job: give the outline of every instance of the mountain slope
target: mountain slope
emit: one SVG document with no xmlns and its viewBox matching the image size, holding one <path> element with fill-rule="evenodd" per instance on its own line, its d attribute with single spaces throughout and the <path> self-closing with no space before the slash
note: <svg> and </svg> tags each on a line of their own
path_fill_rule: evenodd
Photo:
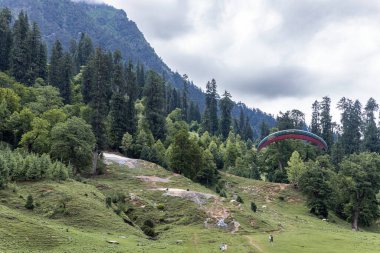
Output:
<svg viewBox="0 0 380 253">
<path fill-rule="evenodd" d="M 128 18 L 126 13 L 122 10 L 118 10 L 113 7 L 103 4 L 90 4 L 79 1 L 74 2 L 69 0 L 0 0 L 0 7 L 6 7 L 10 8 L 15 16 L 22 10 L 27 12 L 31 20 L 37 22 L 40 27 L 44 39 L 50 48 L 58 38 L 64 46 L 69 47 L 71 38 L 78 39 L 81 32 L 85 32 L 90 35 L 95 44 L 112 51 L 117 49 L 121 50 L 124 59 L 129 59 L 136 64 L 139 60 L 148 68 L 152 69 L 161 74 L 177 88 L 182 89 L 183 83 L 180 74 L 174 72 L 164 63 L 144 37 L 143 33 L 139 30 L 136 24 Z M 252 109 L 242 106 L 243 110 L 250 120 L 252 125 L 257 131 L 259 123 L 263 120 L 267 122 L 269 126 L 273 126 L 275 122 L 272 116 L 268 115 L 257 109 Z M 196 85 L 190 85 L 189 90 L 190 98 L 198 103 L 203 112 L 205 101 L 204 93 Z M 240 106 L 236 105 L 232 115 L 238 117 Z"/>
</svg>

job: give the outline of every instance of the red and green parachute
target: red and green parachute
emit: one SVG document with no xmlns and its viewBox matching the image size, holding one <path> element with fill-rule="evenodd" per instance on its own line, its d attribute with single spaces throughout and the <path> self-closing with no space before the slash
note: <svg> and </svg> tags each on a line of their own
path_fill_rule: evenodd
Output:
<svg viewBox="0 0 380 253">
<path fill-rule="evenodd" d="M 310 132 L 305 131 L 297 129 L 290 129 L 288 130 L 284 130 L 273 133 L 261 140 L 257 147 L 259 151 L 265 147 L 271 144 L 271 143 L 276 142 L 283 140 L 290 139 L 298 139 L 307 141 L 315 144 L 320 148 L 326 151 L 328 147 L 325 141 L 320 137 Z"/>
</svg>

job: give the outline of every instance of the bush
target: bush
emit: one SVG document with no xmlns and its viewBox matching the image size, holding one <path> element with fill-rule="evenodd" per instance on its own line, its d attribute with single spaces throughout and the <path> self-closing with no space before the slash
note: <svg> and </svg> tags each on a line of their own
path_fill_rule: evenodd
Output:
<svg viewBox="0 0 380 253">
<path fill-rule="evenodd" d="M 254 213 L 255 212 L 257 211 L 257 207 L 255 203 L 253 202 L 251 202 L 251 209 Z"/>
<path fill-rule="evenodd" d="M 220 191 L 219 195 L 222 197 L 227 198 L 227 195 L 225 191 L 223 190 L 221 191 Z"/>
<path fill-rule="evenodd" d="M 109 196 L 107 196 L 105 201 L 106 203 L 106 207 L 109 208 L 111 207 L 112 203 L 112 198 Z"/>
<path fill-rule="evenodd" d="M 68 179 L 71 174 L 72 170 L 72 166 L 67 166 L 62 163 L 58 162 L 53 162 L 49 155 L 45 154 L 41 156 L 34 154 L 30 154 L 19 151 L 12 151 L 8 149 L 0 150 L 0 188 L 6 185 L 10 181 L 8 180 L 14 181 L 31 180 L 35 181 L 43 179 L 64 180 Z"/>
<path fill-rule="evenodd" d="M 106 170 L 106 165 L 103 160 L 103 159 L 98 158 L 97 161 L 97 166 L 96 171 L 97 175 L 101 175 L 105 174 Z"/>
<path fill-rule="evenodd" d="M 155 237 L 156 235 L 155 230 L 152 228 L 147 226 L 143 226 L 142 229 L 142 230 L 144 233 L 146 235 L 150 237 Z"/>
<path fill-rule="evenodd" d="M 155 225 L 153 221 L 154 220 L 148 219 L 144 221 L 143 225 L 148 227 L 153 228 Z"/>
<path fill-rule="evenodd" d="M 30 210 L 33 210 L 34 209 L 33 198 L 31 195 L 28 195 L 27 200 L 25 205 L 25 209 L 26 208 Z"/>
<path fill-rule="evenodd" d="M 157 207 L 158 210 L 164 210 L 165 209 L 165 205 L 163 204 L 158 204 Z"/>
<path fill-rule="evenodd" d="M 244 203 L 243 199 L 238 195 L 236 201 L 240 203 Z"/>
</svg>

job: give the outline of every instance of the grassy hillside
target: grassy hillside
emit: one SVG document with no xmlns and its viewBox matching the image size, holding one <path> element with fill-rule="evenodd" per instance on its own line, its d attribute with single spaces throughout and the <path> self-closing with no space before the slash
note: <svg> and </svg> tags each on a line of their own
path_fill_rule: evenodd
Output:
<svg viewBox="0 0 380 253">
<path fill-rule="evenodd" d="M 378 227 L 374 227 L 367 231 L 351 232 L 349 224 L 331 216 L 329 222 L 323 221 L 309 214 L 302 196 L 287 185 L 255 181 L 225 174 L 221 176 L 226 181 L 227 198 L 221 198 L 212 191 L 179 175 L 173 174 L 153 164 L 136 160 L 128 160 L 125 166 L 121 160 L 119 164 L 108 164 L 107 174 L 82 181 L 56 182 L 20 183 L 0 192 L 0 252 L 173 252 L 219 252 L 220 243 L 227 243 L 229 252 L 380 252 L 380 231 Z M 155 240 L 148 239 L 140 229 L 148 218 L 155 223 L 154 229 L 158 234 Z M 26 199 L 30 193 L 34 197 L 35 210 L 28 210 L 24 207 Z M 217 221 L 224 217 L 228 227 L 223 229 L 216 226 Z M 236 193 L 245 201 L 242 205 L 230 200 Z M 251 200 L 257 204 L 258 209 L 255 214 L 250 208 Z M 269 233 L 274 234 L 274 242 L 271 246 L 267 240 Z M 107 209 L 106 200 L 109 196 L 114 203 Z M 115 240 L 120 244 L 109 244 L 108 240 Z"/>
</svg>

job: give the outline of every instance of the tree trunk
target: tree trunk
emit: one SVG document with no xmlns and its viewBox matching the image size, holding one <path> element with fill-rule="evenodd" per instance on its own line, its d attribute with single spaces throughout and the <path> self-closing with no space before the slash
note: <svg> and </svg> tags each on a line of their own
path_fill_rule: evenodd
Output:
<svg viewBox="0 0 380 253">
<path fill-rule="evenodd" d="M 94 176 L 96 173 L 97 165 L 98 155 L 99 155 L 97 150 L 96 149 L 93 153 L 92 173 Z"/>
<path fill-rule="evenodd" d="M 352 224 L 352 230 L 357 231 L 359 230 L 358 226 L 359 210 L 358 206 L 356 206 L 353 211 Z"/>
<path fill-rule="evenodd" d="M 353 209 L 352 222 L 352 230 L 357 231 L 359 230 L 358 226 L 358 222 L 360 211 L 360 197 L 358 192 L 356 192 L 356 202 Z"/>
</svg>

